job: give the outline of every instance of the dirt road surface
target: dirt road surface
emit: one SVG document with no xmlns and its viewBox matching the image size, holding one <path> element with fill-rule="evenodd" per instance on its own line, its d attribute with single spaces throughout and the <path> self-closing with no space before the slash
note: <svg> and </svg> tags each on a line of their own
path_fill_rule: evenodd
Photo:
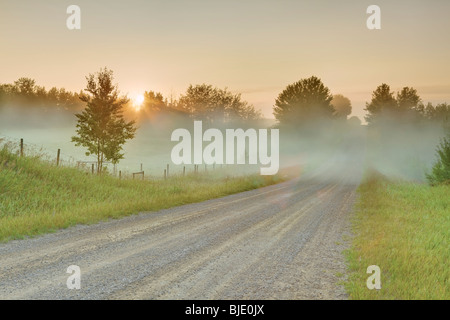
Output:
<svg viewBox="0 0 450 320">
<path fill-rule="evenodd" d="M 338 283 L 346 271 L 345 260 L 341 251 L 348 247 L 349 221 L 358 180 L 323 174 L 318 176 L 308 176 L 274 185 L 217 199 L 155 212 L 150 212 L 88 226 L 82 225 L 31 239 L 13 241 L 0 245 L 0 299 L 6 299 L 347 299 L 344 289 Z M 69 276 L 66 269 L 72 265 L 80 266 L 81 273 L 81 289 L 68 290 L 66 282 Z"/>
</svg>

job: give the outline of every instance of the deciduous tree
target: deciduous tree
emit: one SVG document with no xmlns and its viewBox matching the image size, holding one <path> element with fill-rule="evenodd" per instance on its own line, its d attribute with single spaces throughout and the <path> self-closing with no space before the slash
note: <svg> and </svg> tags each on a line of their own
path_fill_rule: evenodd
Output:
<svg viewBox="0 0 450 320">
<path fill-rule="evenodd" d="M 330 91 L 322 82 L 319 78 L 312 76 L 289 85 L 279 94 L 276 100 L 273 113 L 275 117 L 281 125 L 293 125 L 291 126 L 304 125 L 313 122 L 314 120 L 331 119 L 335 111 L 331 103 L 333 97 L 330 93 Z"/>
<path fill-rule="evenodd" d="M 124 96 L 119 97 L 118 86 L 113 84 L 113 72 L 105 68 L 94 74 L 90 74 L 87 78 L 87 86 L 85 89 L 86 94 L 84 94 L 79 98 L 87 104 L 85 109 L 80 113 L 76 115 L 78 121 L 76 126 L 78 135 L 71 137 L 76 146 L 82 146 L 88 149 L 87 155 L 93 154 L 97 156 L 97 173 L 102 173 L 103 161 L 109 161 L 116 163 L 123 158 L 122 148 L 126 140 L 134 138 L 136 129 L 134 125 L 134 121 L 126 122 L 123 116 L 123 107 L 129 100 Z"/>
</svg>

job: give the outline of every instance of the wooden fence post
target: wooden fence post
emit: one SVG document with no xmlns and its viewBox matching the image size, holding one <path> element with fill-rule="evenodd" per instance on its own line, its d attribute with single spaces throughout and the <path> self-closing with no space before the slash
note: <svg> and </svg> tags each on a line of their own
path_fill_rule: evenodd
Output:
<svg viewBox="0 0 450 320">
<path fill-rule="evenodd" d="M 183 176 L 185 176 L 185 171 L 186 167 L 184 165 L 183 170 Z"/>
<path fill-rule="evenodd" d="M 60 149 L 58 149 L 57 154 L 57 161 L 56 165 L 59 166 L 60 160 Z"/>
<path fill-rule="evenodd" d="M 119 172 L 119 181 L 121 178 L 122 173 L 121 175 L 121 169 Z"/>
<path fill-rule="evenodd" d="M 92 174 L 94 174 L 94 163 L 92 163 Z"/>
<path fill-rule="evenodd" d="M 23 138 L 21 138 L 20 141 L 20 156 L 23 157 Z"/>
</svg>

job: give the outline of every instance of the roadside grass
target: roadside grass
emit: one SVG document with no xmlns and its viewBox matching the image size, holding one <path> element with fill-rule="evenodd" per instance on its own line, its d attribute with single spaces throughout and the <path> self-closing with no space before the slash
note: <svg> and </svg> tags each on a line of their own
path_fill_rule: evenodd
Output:
<svg viewBox="0 0 450 320">
<path fill-rule="evenodd" d="M 119 179 L 108 175 L 100 176 L 88 174 L 75 168 L 65 167 L 58 167 L 42 160 L 39 156 L 29 156 L 21 157 L 11 152 L 5 144 L 0 150 L 0 242 L 32 236 L 79 224 L 90 224 L 111 218 L 118 218 L 144 211 L 152 211 L 224 196 L 273 184 L 286 180 L 286 176 L 279 174 L 272 176 L 251 175 L 235 177 L 212 173 L 202 174 L 186 174 L 186 176 L 173 176 L 166 180 L 143 180 Z"/>
<path fill-rule="evenodd" d="M 409 183 L 401 181 L 392 181 L 378 174 L 370 173 L 359 188 L 360 199 L 357 204 L 353 225 L 355 236 L 351 249 L 346 252 L 350 270 L 350 275 L 345 285 L 351 299 L 398 299 L 407 300 L 450 299 L 450 185 L 444 185 L 432 187 L 424 184 Z M 365 272 L 370 265 L 378 265 L 381 270 L 381 290 L 369 290 L 366 285 L 367 278 L 371 275 Z"/>
</svg>

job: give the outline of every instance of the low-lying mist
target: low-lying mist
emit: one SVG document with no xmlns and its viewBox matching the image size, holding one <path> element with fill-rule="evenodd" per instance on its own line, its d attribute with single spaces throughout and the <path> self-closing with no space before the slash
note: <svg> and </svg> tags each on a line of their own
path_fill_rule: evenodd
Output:
<svg viewBox="0 0 450 320">
<path fill-rule="evenodd" d="M 280 168 L 299 166 L 306 173 L 338 179 L 344 179 L 357 183 L 361 176 L 364 168 L 370 167 L 387 176 L 420 182 L 425 182 L 425 173 L 429 170 L 436 158 L 435 149 L 444 134 L 443 127 L 433 123 L 397 124 L 388 122 L 370 127 L 341 119 L 324 122 L 310 122 L 308 126 L 295 128 L 277 127 L 274 120 L 266 119 L 259 121 L 232 123 L 208 122 L 204 128 L 216 128 L 224 131 L 228 128 L 257 129 L 278 128 L 280 133 Z M 95 156 L 86 157 L 83 147 L 75 147 L 70 138 L 75 135 L 76 119 L 73 111 L 61 110 L 25 108 L 15 108 L 11 106 L 2 106 L 0 110 L 0 137 L 18 146 L 20 139 L 24 138 L 25 152 L 41 153 L 49 160 L 55 160 L 57 150 L 61 149 L 62 165 L 77 165 L 77 161 L 96 161 Z M 172 174 L 181 174 L 184 165 L 174 165 L 171 160 L 171 152 L 176 143 L 171 141 L 171 133 L 178 128 L 192 129 L 194 120 L 183 115 L 162 112 L 145 115 L 129 112 L 125 116 L 138 120 L 136 137 L 124 145 L 125 158 L 117 165 L 116 172 L 120 171 L 130 173 L 140 171 L 141 165 L 147 176 L 162 177 L 168 163 Z M 259 171 L 259 165 L 235 165 L 224 166 L 216 165 L 216 169 L 225 168 L 229 174 L 236 174 L 254 173 Z M 186 172 L 194 171 L 194 165 L 186 165 Z M 108 163 L 107 168 L 111 173 L 114 167 Z M 206 166 L 200 165 L 199 170 L 204 171 Z M 211 170 L 213 166 L 207 166 L 206 170 Z"/>
</svg>

